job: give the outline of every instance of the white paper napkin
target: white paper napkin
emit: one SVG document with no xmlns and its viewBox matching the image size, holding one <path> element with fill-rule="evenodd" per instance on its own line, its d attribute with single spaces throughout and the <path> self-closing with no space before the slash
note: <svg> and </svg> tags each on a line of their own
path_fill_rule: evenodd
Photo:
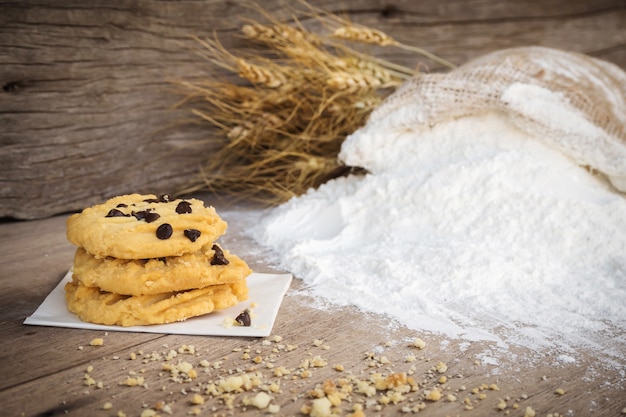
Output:
<svg viewBox="0 0 626 417">
<path fill-rule="evenodd" d="M 216 336 L 266 337 L 270 335 L 283 298 L 290 285 L 292 278 L 292 274 L 270 274 L 252 273 L 247 279 L 249 290 L 249 299 L 233 307 L 183 321 L 170 324 L 128 327 L 99 325 L 81 321 L 77 316 L 68 311 L 65 299 L 64 285 L 71 280 L 72 274 L 69 270 L 66 275 L 31 316 L 27 317 L 23 324 L 111 331 L 118 331 L 175 334 Z M 225 326 L 225 319 L 233 319 L 246 309 L 250 307 L 252 319 L 251 326 Z"/>
</svg>

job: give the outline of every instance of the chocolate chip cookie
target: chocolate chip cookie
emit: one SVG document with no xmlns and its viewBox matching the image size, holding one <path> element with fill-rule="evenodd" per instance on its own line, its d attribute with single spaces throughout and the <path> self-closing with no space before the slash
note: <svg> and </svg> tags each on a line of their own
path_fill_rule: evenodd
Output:
<svg viewBox="0 0 626 417">
<path fill-rule="evenodd" d="M 86 251 L 82 248 L 78 248 L 75 254 L 73 272 L 83 285 L 90 287 L 99 287 L 101 290 L 126 295 L 147 295 L 198 288 L 202 288 L 213 285 L 237 282 L 251 274 L 251 270 L 243 260 L 216 244 L 211 244 L 194 253 L 189 253 L 174 257 L 167 257 L 137 260 L 109 258 L 97 258 Z"/>
<path fill-rule="evenodd" d="M 176 256 L 199 251 L 203 247 L 213 242 L 226 231 L 227 224 L 219 216 L 213 207 L 206 207 L 202 201 L 195 199 L 173 199 L 165 195 L 159 196 L 153 195 L 131 194 L 112 198 L 104 203 L 87 208 L 82 211 L 69 217 L 67 221 L 67 237 L 69 241 L 97 258 L 113 257 L 119 259 L 143 259 Z"/>
</svg>

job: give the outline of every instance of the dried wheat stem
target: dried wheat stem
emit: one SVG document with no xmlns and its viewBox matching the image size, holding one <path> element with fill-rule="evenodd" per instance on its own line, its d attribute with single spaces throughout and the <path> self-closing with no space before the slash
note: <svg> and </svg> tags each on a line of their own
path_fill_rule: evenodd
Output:
<svg viewBox="0 0 626 417">
<path fill-rule="evenodd" d="M 236 57 L 226 50 L 214 34 L 215 39 L 202 39 L 196 36 L 192 36 L 193 39 L 205 49 L 200 52 L 196 52 L 201 56 L 217 66 L 230 71 L 235 71 L 235 65 Z"/>
<path fill-rule="evenodd" d="M 396 46 L 402 49 L 417 53 L 422 55 L 442 65 L 451 69 L 454 69 L 458 66 L 446 60 L 421 48 L 409 45 L 404 44 L 400 43 L 396 45 Z"/>
<path fill-rule="evenodd" d="M 225 130 L 228 130 L 228 126 L 225 125 L 214 118 L 201 111 L 192 108 L 191 112 L 195 115 L 202 119 L 207 121 L 215 126 Z"/>
</svg>

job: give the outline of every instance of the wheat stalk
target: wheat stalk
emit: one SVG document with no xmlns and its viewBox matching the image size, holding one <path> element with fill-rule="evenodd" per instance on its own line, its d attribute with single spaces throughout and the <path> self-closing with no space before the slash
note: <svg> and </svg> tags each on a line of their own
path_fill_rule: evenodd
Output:
<svg viewBox="0 0 626 417">
<path fill-rule="evenodd" d="M 385 33 L 379 30 L 355 24 L 345 19 L 315 7 L 304 1 L 299 2 L 312 11 L 313 17 L 318 18 L 330 26 L 336 26 L 333 32 L 333 36 L 337 38 L 350 41 L 359 42 L 381 46 L 393 46 L 405 50 L 417 53 L 426 57 L 448 68 L 452 69 L 456 68 L 456 65 L 443 58 L 431 53 L 425 49 L 410 45 L 403 44 Z"/>
<path fill-rule="evenodd" d="M 286 84 L 286 76 L 279 70 L 277 66 L 269 65 L 268 67 L 252 64 L 241 58 L 237 58 L 236 63 L 239 76 L 246 79 L 254 84 L 260 84 L 272 88 L 277 88 Z"/>
<path fill-rule="evenodd" d="M 241 30 L 242 39 L 263 48 L 263 54 L 236 54 L 226 49 L 215 35 L 210 39 L 192 38 L 201 49 L 196 52 L 214 68 L 240 78 L 240 82 L 219 81 L 212 79 L 199 82 L 181 81 L 177 83 L 183 97 L 177 107 L 189 107 L 196 118 L 216 129 L 210 140 L 215 143 L 215 150 L 198 173 L 180 193 L 209 190 L 218 194 L 227 193 L 246 200 L 257 200 L 267 204 L 281 203 L 352 169 L 340 164 L 337 158 L 343 140 L 363 124 L 370 113 L 391 92 L 409 77 L 415 75 L 415 70 L 398 65 L 355 50 L 346 41 L 396 47 L 404 46 L 379 30 L 354 25 L 329 13 L 314 10 L 313 17 L 333 26 L 333 30 L 326 36 L 309 31 L 295 18 L 288 24 L 277 20 L 255 4 L 253 9 L 267 21 L 245 20 Z"/>
<path fill-rule="evenodd" d="M 452 69 L 456 68 L 456 65 L 421 48 L 407 45 L 401 43 L 382 32 L 374 29 L 366 28 L 349 24 L 338 28 L 333 32 L 333 36 L 341 39 L 378 45 L 381 46 L 392 46 L 418 53 L 440 64 Z"/>
<path fill-rule="evenodd" d="M 346 26 L 342 26 L 338 28 L 333 32 L 333 36 L 342 39 L 378 45 L 381 46 L 400 45 L 397 41 L 381 31 L 369 28 L 364 28 L 351 25 Z"/>
</svg>

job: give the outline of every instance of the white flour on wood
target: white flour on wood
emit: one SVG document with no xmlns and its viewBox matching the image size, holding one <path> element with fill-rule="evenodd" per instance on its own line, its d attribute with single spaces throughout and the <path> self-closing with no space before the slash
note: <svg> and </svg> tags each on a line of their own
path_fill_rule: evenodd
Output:
<svg viewBox="0 0 626 417">
<path fill-rule="evenodd" d="M 305 282 L 312 293 L 341 305 L 354 305 L 366 311 L 388 315 L 410 328 L 473 340 L 493 340 L 505 344 L 519 344 L 539 349 L 554 346 L 567 350 L 582 346 L 600 350 L 623 365 L 626 351 L 626 196 L 611 186 L 605 177 L 581 166 L 569 156 L 547 144 L 534 132 L 520 130 L 502 111 L 487 111 L 416 129 L 366 129 L 354 140 L 345 141 L 340 157 L 346 162 L 368 168 L 371 174 L 335 179 L 270 211 L 255 231 L 256 240 L 274 251 L 281 266 Z M 591 128 L 575 112 L 557 109 L 551 104 L 542 111 L 554 111 L 555 117 L 568 117 L 573 132 Z M 537 89 L 516 85 L 505 92 L 510 103 L 536 97 Z M 534 106 L 531 111 L 539 114 L 543 108 Z"/>
</svg>

